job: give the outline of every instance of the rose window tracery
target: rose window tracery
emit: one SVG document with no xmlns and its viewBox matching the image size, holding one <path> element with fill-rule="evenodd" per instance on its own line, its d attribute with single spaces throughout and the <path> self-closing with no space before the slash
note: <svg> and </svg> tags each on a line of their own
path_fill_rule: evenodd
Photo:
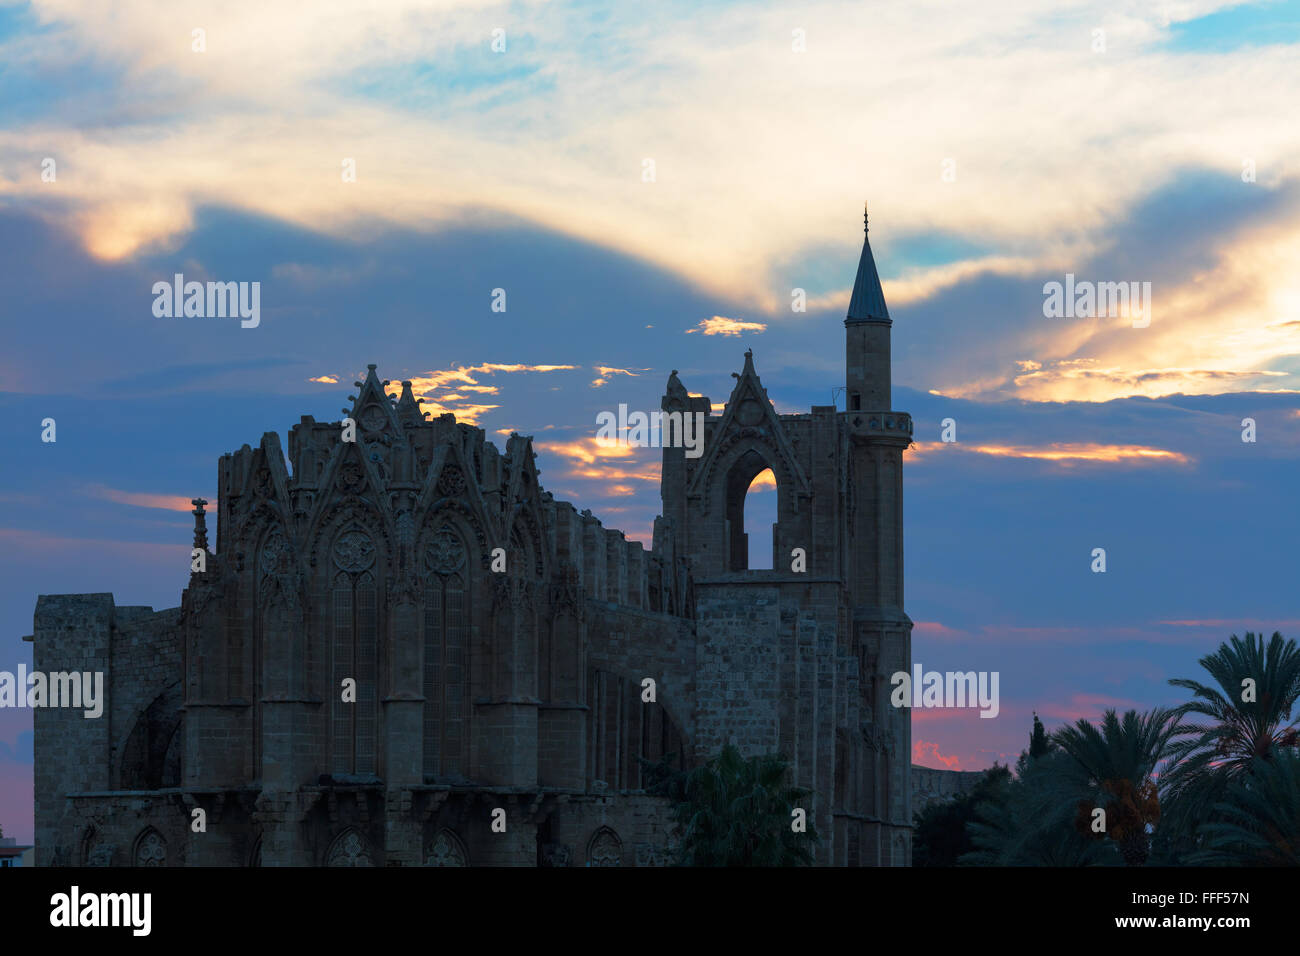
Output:
<svg viewBox="0 0 1300 956">
<path fill-rule="evenodd" d="M 359 531 L 349 531 L 340 536 L 335 542 L 333 550 L 333 559 L 336 567 L 350 574 L 358 574 L 367 569 L 373 564 L 375 553 L 374 546 L 368 535 Z"/>
</svg>

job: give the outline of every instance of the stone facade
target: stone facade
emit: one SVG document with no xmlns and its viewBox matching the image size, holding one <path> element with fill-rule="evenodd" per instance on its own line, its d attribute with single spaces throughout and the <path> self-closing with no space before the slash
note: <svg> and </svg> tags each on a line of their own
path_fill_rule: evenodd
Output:
<svg viewBox="0 0 1300 956">
<path fill-rule="evenodd" d="M 174 610 L 117 607 L 107 593 L 40 597 L 33 634 L 37 670 L 103 670 L 110 707 L 99 721 L 62 709 L 35 711 L 37 849 L 42 865 L 663 865 L 672 851 L 668 807 L 645 793 L 642 762 L 678 752 L 692 766 L 732 741 L 748 754 L 779 751 L 791 758 L 794 782 L 813 791 L 808 812 L 822 838 L 817 857 L 822 865 L 907 865 L 911 859 L 910 712 L 889 706 L 889 674 L 910 668 L 910 622 L 903 610 L 901 463 L 912 433 L 909 416 L 889 410 L 889 321 L 866 244 L 846 325 L 847 411 L 817 405 L 806 414 L 776 414 L 748 354 L 721 415 L 670 375 L 662 410 L 705 414 L 703 454 L 663 449 L 662 506 L 650 551 L 542 489 L 530 438 L 511 434 L 502 451 L 450 415 L 426 421 L 407 381 L 394 401 L 372 365 L 349 411 L 356 441 L 344 441 L 344 424 L 304 418 L 290 431 L 286 456 L 275 432 L 219 459 L 216 547 L 208 545 L 205 503 L 196 499 L 195 549 L 205 558 Z M 750 570 L 742 509 L 751 480 L 769 467 L 778 481 L 773 570 Z M 655 701 L 642 701 L 643 679 L 655 680 Z M 191 827 L 201 809 L 206 831 Z"/>
</svg>

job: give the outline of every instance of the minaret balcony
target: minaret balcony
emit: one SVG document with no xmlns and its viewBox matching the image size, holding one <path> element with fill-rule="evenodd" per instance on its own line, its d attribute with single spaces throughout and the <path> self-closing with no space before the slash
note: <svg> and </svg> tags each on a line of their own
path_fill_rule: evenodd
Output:
<svg viewBox="0 0 1300 956">
<path fill-rule="evenodd" d="M 890 411 L 849 411 L 840 413 L 846 417 L 852 437 L 895 439 L 911 444 L 913 430 L 913 423 L 909 413 Z"/>
</svg>

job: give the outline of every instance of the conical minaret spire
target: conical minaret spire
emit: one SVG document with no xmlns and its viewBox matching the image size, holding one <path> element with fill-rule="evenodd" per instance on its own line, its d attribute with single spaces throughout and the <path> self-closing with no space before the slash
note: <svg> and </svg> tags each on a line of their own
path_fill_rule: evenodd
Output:
<svg viewBox="0 0 1300 956">
<path fill-rule="evenodd" d="M 891 400 L 891 359 L 890 328 L 892 324 L 886 305 L 882 287 L 867 234 L 868 221 L 864 204 L 864 241 L 846 318 L 846 387 L 848 411 L 889 410 Z"/>
<path fill-rule="evenodd" d="M 864 241 L 848 311 L 846 321 L 890 321 L 879 276 L 869 242 L 866 205 L 864 202 Z"/>
</svg>

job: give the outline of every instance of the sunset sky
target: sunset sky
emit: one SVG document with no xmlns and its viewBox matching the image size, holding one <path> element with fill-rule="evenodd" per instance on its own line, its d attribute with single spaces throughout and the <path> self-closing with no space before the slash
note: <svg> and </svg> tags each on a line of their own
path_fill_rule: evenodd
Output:
<svg viewBox="0 0 1300 956">
<path fill-rule="evenodd" d="M 1168 678 L 1197 675 L 1197 660 L 1234 632 L 1299 634 L 1300 506 L 1300 2 L 702 3 L 385 2 L 0 2 L 0 439 L 0 671 L 31 663 L 32 614 L 38 594 L 113 591 L 117 603 L 175 607 L 188 578 L 192 496 L 215 499 L 217 457 L 310 415 L 335 421 L 368 363 L 503 443 L 511 430 L 535 436 L 545 488 L 647 543 L 658 502 L 658 449 L 603 448 L 594 438 L 599 411 L 657 408 L 670 371 L 721 408 L 747 348 L 778 412 L 829 403 L 844 379 L 843 321 L 862 241 L 862 200 L 870 200 L 871 239 L 893 322 L 894 408 L 913 414 L 917 444 L 905 457 L 906 607 L 914 623 L 913 658 L 927 669 L 1000 671 L 1001 713 L 914 711 L 915 763 L 968 770 L 1016 759 L 1037 711 L 1050 728 L 1104 711 L 1182 702 Z M 1066 278 L 1152 283 L 1150 327 L 1122 318 L 1045 318 L 1043 285 Z M 261 321 L 154 317 L 152 285 L 184 278 L 261 283 Z M 0 709 L 0 825 L 10 837 L 31 838 L 31 712 Z M 1095 547 L 1107 549 L 1107 573 L 1089 571 Z M 45 417 L 57 420 L 57 443 L 40 441 Z M 957 442 L 940 442 L 943 419 L 956 420 Z M 1257 442 L 1242 442 L 1242 419 L 1256 421 Z M 791 311 L 793 289 L 805 290 L 807 312 Z"/>
</svg>

